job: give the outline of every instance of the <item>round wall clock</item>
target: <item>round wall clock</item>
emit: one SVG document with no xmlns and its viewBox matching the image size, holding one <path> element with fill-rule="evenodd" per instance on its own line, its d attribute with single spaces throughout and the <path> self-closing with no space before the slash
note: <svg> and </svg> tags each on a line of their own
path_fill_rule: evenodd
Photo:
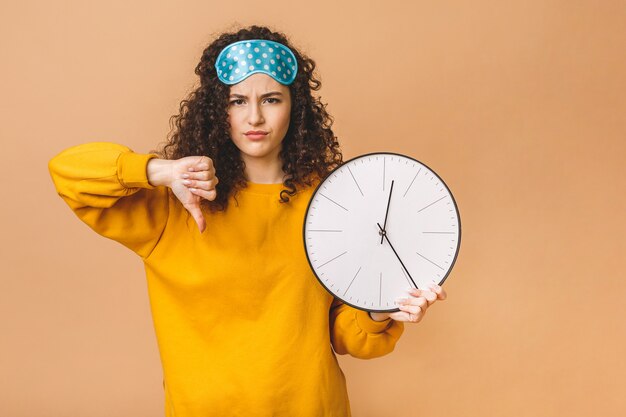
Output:
<svg viewBox="0 0 626 417">
<path fill-rule="evenodd" d="M 410 288 L 424 289 L 432 283 L 441 285 L 447 278 L 456 260 L 460 245 L 461 231 L 459 211 L 451 192 L 442 179 L 426 165 L 408 156 L 394 153 L 373 153 L 359 156 L 344 163 L 333 171 L 318 185 L 309 202 L 303 224 L 304 245 L 309 263 L 319 282 L 332 294 L 347 304 L 362 310 L 377 312 L 399 311 L 395 299 L 404 296 Z"/>
</svg>

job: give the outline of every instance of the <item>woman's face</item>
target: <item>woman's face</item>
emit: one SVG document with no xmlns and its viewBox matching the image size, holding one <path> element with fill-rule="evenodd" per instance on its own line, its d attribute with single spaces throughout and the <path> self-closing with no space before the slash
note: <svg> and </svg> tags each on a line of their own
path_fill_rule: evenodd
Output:
<svg viewBox="0 0 626 417">
<path fill-rule="evenodd" d="M 289 126 L 291 109 L 291 98 L 289 88 L 265 74 L 257 73 L 230 87 L 230 94 L 228 108 L 228 120 L 230 124 L 230 134 L 233 141 L 240 151 L 244 161 L 254 158 L 269 160 L 277 159 L 285 136 Z M 250 132 L 262 132 L 258 135 L 254 135 Z"/>
</svg>

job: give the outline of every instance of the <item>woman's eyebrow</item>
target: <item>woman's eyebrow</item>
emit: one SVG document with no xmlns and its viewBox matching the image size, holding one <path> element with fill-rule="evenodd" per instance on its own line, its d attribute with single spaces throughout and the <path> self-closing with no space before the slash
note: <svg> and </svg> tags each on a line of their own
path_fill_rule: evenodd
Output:
<svg viewBox="0 0 626 417">
<path fill-rule="evenodd" d="M 260 96 L 262 98 L 274 95 L 282 95 L 282 93 L 277 91 L 273 91 L 264 94 Z M 245 98 L 247 98 L 247 96 L 239 94 L 231 94 L 230 97 Z"/>
</svg>

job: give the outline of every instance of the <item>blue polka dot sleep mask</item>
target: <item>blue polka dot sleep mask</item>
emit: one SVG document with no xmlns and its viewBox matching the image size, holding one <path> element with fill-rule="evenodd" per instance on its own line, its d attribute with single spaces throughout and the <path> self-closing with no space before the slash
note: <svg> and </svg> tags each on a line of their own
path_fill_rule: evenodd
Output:
<svg viewBox="0 0 626 417">
<path fill-rule="evenodd" d="M 224 83 L 230 85 L 235 84 L 255 73 L 264 73 L 270 76 L 280 83 L 286 85 L 291 84 L 295 79 L 297 71 L 297 64 L 295 56 L 291 50 L 283 44 L 272 41 L 260 39 L 238 41 L 229 45 L 220 52 L 215 64 L 219 80 Z"/>
</svg>

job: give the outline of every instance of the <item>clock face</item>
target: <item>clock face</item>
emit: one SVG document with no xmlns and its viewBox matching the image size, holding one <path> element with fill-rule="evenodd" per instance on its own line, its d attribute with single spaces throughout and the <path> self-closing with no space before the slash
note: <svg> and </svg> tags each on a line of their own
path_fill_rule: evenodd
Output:
<svg viewBox="0 0 626 417">
<path fill-rule="evenodd" d="M 459 251 L 461 232 L 460 219 L 456 203 L 449 189 L 440 177 L 424 164 L 407 156 L 391 153 L 375 153 L 359 156 L 346 162 L 332 172 L 318 185 L 309 202 L 303 226 L 304 245 L 310 266 L 320 282 L 329 292 L 349 305 L 363 310 L 381 312 L 398 310 L 395 300 L 406 295 L 408 288 L 426 289 L 433 283 L 441 285 L 452 269 Z"/>
</svg>

